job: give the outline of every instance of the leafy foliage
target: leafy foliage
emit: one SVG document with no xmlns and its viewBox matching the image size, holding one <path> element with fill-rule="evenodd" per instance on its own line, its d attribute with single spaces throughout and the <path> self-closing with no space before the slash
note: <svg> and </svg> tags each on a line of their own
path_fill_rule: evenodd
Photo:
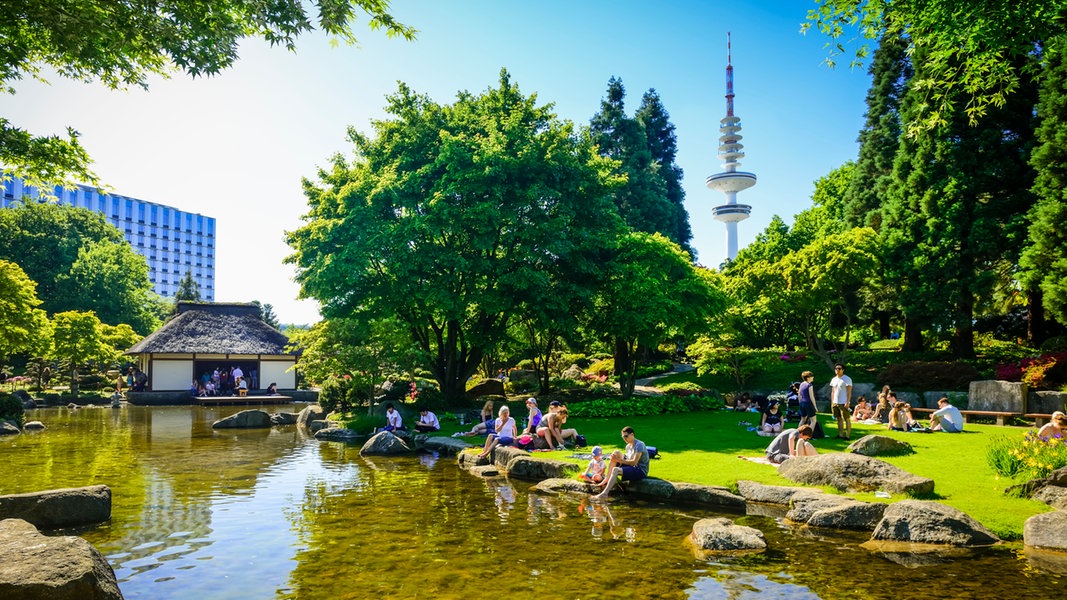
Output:
<svg viewBox="0 0 1067 600">
<path fill-rule="evenodd" d="M 570 416 L 582 418 L 624 417 L 630 417 L 701 411 L 720 410 L 723 406 L 723 399 L 693 395 L 678 396 L 674 395 L 662 396 L 635 396 L 626 401 L 615 398 L 596 399 L 567 406 Z"/>
<path fill-rule="evenodd" d="M 1038 437 L 1036 431 L 1031 430 L 1022 438 L 1014 436 L 996 436 L 990 441 L 986 451 L 987 464 L 999 475 L 1010 478 L 1024 480 L 1046 477 L 1054 471 L 1067 465 L 1067 439 L 1057 436 L 1044 439 Z"/>
<path fill-rule="evenodd" d="M 76 396 L 78 392 L 78 369 L 90 362 L 104 362 L 112 360 L 116 355 L 115 349 L 106 344 L 100 321 L 93 312 L 67 311 L 55 315 L 53 319 L 54 327 L 54 339 L 52 357 L 67 363 L 70 368 L 71 390 Z"/>
<path fill-rule="evenodd" d="M 877 379 L 878 385 L 888 385 L 894 388 L 934 391 L 967 390 L 970 382 L 981 378 L 980 372 L 972 365 L 964 361 L 942 362 L 911 361 L 892 364 L 878 374 Z"/>
<path fill-rule="evenodd" d="M 38 353 L 46 350 L 50 339 L 49 323 L 45 312 L 37 307 L 42 303 L 36 296 L 36 285 L 16 263 L 0 259 L 0 348 L 0 362 L 9 355 L 19 353 Z"/>
<path fill-rule="evenodd" d="M 705 338 L 690 346 L 689 352 L 696 356 L 695 365 L 699 374 L 724 375 L 729 376 L 736 385 L 738 391 L 746 389 L 747 384 L 754 375 L 766 369 L 769 365 L 777 360 L 776 353 L 767 351 L 742 348 L 722 348 L 711 346 L 712 342 Z"/>
</svg>

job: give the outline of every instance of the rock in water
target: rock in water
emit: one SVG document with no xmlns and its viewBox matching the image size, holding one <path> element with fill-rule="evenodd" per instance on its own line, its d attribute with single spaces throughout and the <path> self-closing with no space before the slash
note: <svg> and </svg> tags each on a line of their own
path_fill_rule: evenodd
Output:
<svg viewBox="0 0 1067 600">
<path fill-rule="evenodd" d="M 73 536 L 43 536 L 31 523 L 18 519 L 6 519 L 0 522 L 0 598 L 35 600 L 119 600 L 123 598 L 112 569 L 100 552 L 82 538 Z"/>
</svg>

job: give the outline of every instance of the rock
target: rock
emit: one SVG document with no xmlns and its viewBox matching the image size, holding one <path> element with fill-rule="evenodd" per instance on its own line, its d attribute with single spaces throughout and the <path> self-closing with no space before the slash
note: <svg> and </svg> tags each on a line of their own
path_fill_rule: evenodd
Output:
<svg viewBox="0 0 1067 600">
<path fill-rule="evenodd" d="M 457 459 L 458 465 L 462 468 L 470 469 L 476 466 L 480 466 L 490 464 L 489 458 L 483 458 L 479 456 L 480 450 L 476 448 L 469 449 L 471 450 L 459 452 Z"/>
<path fill-rule="evenodd" d="M 342 427 L 324 427 L 320 429 L 312 429 L 315 431 L 314 435 L 315 439 L 322 441 L 334 441 L 350 443 L 364 439 L 366 436 L 352 430 Z"/>
<path fill-rule="evenodd" d="M 506 471 L 509 463 L 515 458 L 520 457 L 530 457 L 529 453 L 523 450 L 514 447 L 506 446 L 497 446 L 492 452 L 489 457 L 491 462 Z"/>
<path fill-rule="evenodd" d="M 773 486 L 745 480 L 738 480 L 738 487 L 740 495 L 747 501 L 771 504 L 784 505 L 790 504 L 794 495 L 801 492 L 806 492 L 811 491 L 803 488 L 784 486 Z"/>
<path fill-rule="evenodd" d="M 269 428 L 271 425 L 271 417 L 266 411 L 254 409 L 241 411 L 228 417 L 218 420 L 213 423 L 212 428 L 216 429 L 227 428 Z"/>
<path fill-rule="evenodd" d="M 634 494 L 658 500 L 666 500 L 672 498 L 675 492 L 675 488 L 674 484 L 668 481 L 653 477 L 647 477 L 639 481 L 623 482 L 627 493 Z M 615 489 L 620 489 L 617 485 Z"/>
<path fill-rule="evenodd" d="M 570 462 L 555 460 L 540 460 L 528 455 L 514 457 L 507 463 L 506 470 L 509 477 L 514 477 L 531 481 L 539 481 L 552 478 L 563 478 L 578 472 L 579 466 Z"/>
<path fill-rule="evenodd" d="M 316 433 L 322 430 L 335 428 L 339 428 L 336 425 L 327 420 L 320 419 L 318 420 L 310 421 L 308 428 L 311 432 Z"/>
<path fill-rule="evenodd" d="M 882 518 L 887 505 L 882 503 L 871 503 L 861 502 L 850 498 L 817 492 L 794 495 L 792 506 L 785 518 L 794 521 L 804 523 L 811 527 L 865 531 L 873 531 L 877 524 Z"/>
<path fill-rule="evenodd" d="M 46 428 L 44 424 L 40 421 L 30 421 L 24 424 L 24 430 L 42 430 Z"/>
<path fill-rule="evenodd" d="M 968 403 L 967 408 L 973 410 L 998 411 L 1024 413 L 1027 388 L 1026 383 L 989 380 L 987 381 L 970 381 L 968 396 Z"/>
<path fill-rule="evenodd" d="M 417 439 L 424 449 L 448 455 L 457 455 L 465 449 L 473 446 L 462 439 L 442 436 L 420 436 Z"/>
<path fill-rule="evenodd" d="M 21 433 L 20 429 L 14 424 L 3 419 L 0 423 L 0 436 L 5 435 L 16 435 Z"/>
<path fill-rule="evenodd" d="M 22 405 L 24 409 L 33 409 L 37 407 L 35 400 L 25 390 L 19 389 L 11 392 L 11 395 L 16 397 Z"/>
<path fill-rule="evenodd" d="M 0 497 L 0 518 L 6 519 L 10 518 L 21 519 L 43 529 L 54 529 L 103 523 L 111 519 L 111 491 L 107 485 L 95 485 L 86 487 L 57 489 L 31 493 L 6 495 Z"/>
<path fill-rule="evenodd" d="M 1046 486 L 1041 489 L 1031 496 L 1032 499 L 1043 502 L 1056 509 L 1061 510 L 1067 510 L 1067 488 L 1056 486 Z"/>
<path fill-rule="evenodd" d="M 1067 398 L 1067 392 L 1044 390 L 1040 391 L 1032 391 L 1028 392 L 1027 413 L 1049 414 L 1058 410 L 1063 412 Z"/>
<path fill-rule="evenodd" d="M 913 475 L 883 461 L 857 454 L 833 453 L 787 460 L 779 468 L 779 474 L 788 479 L 809 485 L 829 485 L 841 490 L 856 492 L 869 491 L 881 488 L 889 492 L 913 495 L 922 495 L 931 493 L 934 488 L 934 480 Z"/>
<path fill-rule="evenodd" d="M 44 536 L 30 523 L 17 519 L 0 520 L 0 598 L 36 600 L 119 600 L 123 598 L 113 570 L 98 550 L 82 538 L 73 536 Z"/>
<path fill-rule="evenodd" d="M 959 408 L 967 405 L 969 401 L 968 392 L 952 391 L 927 391 L 922 394 L 923 403 L 920 405 L 927 408 L 938 408 L 937 402 L 941 397 L 945 397 L 949 398 L 950 403 Z M 919 406 L 914 404 L 912 406 Z"/>
<path fill-rule="evenodd" d="M 298 414 L 296 422 L 297 426 L 308 427 L 314 421 L 322 420 L 325 419 L 325 411 L 319 404 L 313 404 L 306 407 Z"/>
<path fill-rule="evenodd" d="M 299 415 L 297 413 L 283 412 L 270 415 L 271 423 L 274 425 L 292 425 L 296 423 Z"/>
<path fill-rule="evenodd" d="M 466 391 L 467 396 L 471 398 L 478 398 L 482 396 L 493 395 L 503 396 L 505 394 L 503 382 L 497 379 L 483 379 L 477 384 Z"/>
<path fill-rule="evenodd" d="M 1024 525 L 1023 539 L 1026 546 L 1047 550 L 1067 551 L 1067 512 L 1061 511 L 1054 511 L 1035 515 L 1027 519 Z"/>
<path fill-rule="evenodd" d="M 533 384 L 538 383 L 537 375 L 534 370 L 512 369 L 508 374 L 508 380 L 512 382 L 523 382 Z"/>
<path fill-rule="evenodd" d="M 500 471 L 495 465 L 482 465 L 472 467 L 468 470 L 472 474 L 481 477 L 494 477 L 502 475 Z"/>
<path fill-rule="evenodd" d="M 573 364 L 562 372 L 560 376 L 561 379 L 576 380 L 581 380 L 585 375 L 584 371 L 575 364 Z"/>
<path fill-rule="evenodd" d="M 698 521 L 694 524 L 690 538 L 694 545 L 703 551 L 714 552 L 749 551 L 760 551 L 766 549 L 767 544 L 764 535 L 757 529 L 739 525 L 726 518 L 706 518 Z"/>
<path fill-rule="evenodd" d="M 1057 469 L 1048 475 L 1045 480 L 1048 486 L 1067 487 L 1067 467 L 1062 467 Z"/>
<path fill-rule="evenodd" d="M 689 483 L 673 483 L 674 491 L 671 501 L 710 507 L 744 511 L 746 507 L 745 498 L 731 493 L 726 487 L 701 485 Z"/>
<path fill-rule="evenodd" d="M 993 544 L 999 541 L 995 535 L 972 518 L 957 509 L 933 501 L 903 500 L 887 506 L 883 517 L 876 527 L 872 535 L 872 540 L 895 541 L 956 546 L 976 546 Z"/>
<path fill-rule="evenodd" d="M 870 457 L 882 455 L 897 455 L 914 453 L 912 446 L 906 442 L 895 439 L 887 436 L 872 434 L 858 439 L 850 444 L 846 450 L 850 452 Z"/>
<path fill-rule="evenodd" d="M 385 431 L 377 433 L 373 436 L 364 444 L 360 450 L 360 455 L 394 455 L 411 453 L 413 450 L 402 440 L 390 432 Z"/>
<path fill-rule="evenodd" d="M 550 493 L 570 492 L 586 494 L 594 494 L 599 492 L 599 488 L 595 487 L 591 484 L 568 478 L 550 478 L 538 482 L 532 489 L 541 493 Z"/>
</svg>

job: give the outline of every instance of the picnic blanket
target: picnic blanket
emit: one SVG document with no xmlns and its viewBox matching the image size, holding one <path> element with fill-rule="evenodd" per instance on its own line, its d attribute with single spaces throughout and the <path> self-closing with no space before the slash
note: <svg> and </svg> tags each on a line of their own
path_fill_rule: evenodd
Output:
<svg viewBox="0 0 1067 600">
<path fill-rule="evenodd" d="M 738 458 L 744 460 L 755 463 L 769 465 L 777 467 L 778 466 L 771 462 L 764 456 L 755 457 L 753 456 L 738 456 Z"/>
</svg>

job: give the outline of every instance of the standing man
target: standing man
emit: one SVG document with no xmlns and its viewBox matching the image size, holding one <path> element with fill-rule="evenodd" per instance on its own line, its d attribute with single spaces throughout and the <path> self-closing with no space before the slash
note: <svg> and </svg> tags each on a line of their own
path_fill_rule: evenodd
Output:
<svg viewBox="0 0 1067 600">
<path fill-rule="evenodd" d="M 837 425 L 837 438 L 849 440 L 851 435 L 851 416 L 849 410 L 853 385 L 851 378 L 844 373 L 844 366 L 840 364 L 835 364 L 835 377 L 830 381 L 831 391 L 831 401 L 832 413 Z M 844 435 L 841 434 L 844 427 Z"/>
<path fill-rule="evenodd" d="M 647 477 L 649 470 L 649 458 L 646 446 L 642 441 L 636 439 L 634 429 L 627 425 L 621 432 L 622 438 L 626 443 L 625 453 L 621 453 L 617 450 L 613 451 L 610 461 L 605 471 L 607 475 L 600 485 L 604 488 L 599 494 L 592 496 L 592 500 L 601 500 L 607 498 L 619 477 L 623 481 L 637 481 Z"/>
<path fill-rule="evenodd" d="M 948 433 L 959 433 L 963 431 L 964 420 L 961 413 L 957 408 L 950 404 L 947 397 L 941 397 L 938 401 L 938 409 L 930 415 L 930 428 L 934 431 L 942 431 Z"/>
</svg>

